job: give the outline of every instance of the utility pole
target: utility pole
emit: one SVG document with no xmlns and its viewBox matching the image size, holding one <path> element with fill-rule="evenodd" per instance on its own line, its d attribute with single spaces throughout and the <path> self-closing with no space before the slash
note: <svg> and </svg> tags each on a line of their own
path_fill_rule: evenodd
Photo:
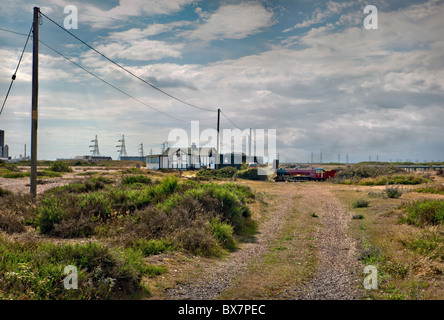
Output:
<svg viewBox="0 0 444 320">
<path fill-rule="evenodd" d="M 217 126 L 217 141 L 216 164 L 216 169 L 219 169 L 220 156 L 219 155 L 219 148 L 220 132 L 219 134 L 220 128 L 220 109 L 218 109 Z"/>
<path fill-rule="evenodd" d="M 249 142 L 249 153 L 250 161 L 252 162 L 254 161 L 251 161 L 251 154 L 252 156 L 251 151 L 252 135 L 252 130 L 250 127 Z"/>
<path fill-rule="evenodd" d="M 31 142 L 31 165 L 30 188 L 31 197 L 35 198 L 37 194 L 37 138 L 38 116 L 38 74 L 39 52 L 39 15 L 40 11 L 38 7 L 34 7 L 33 18 L 33 53 L 32 76 L 32 107 Z"/>
</svg>

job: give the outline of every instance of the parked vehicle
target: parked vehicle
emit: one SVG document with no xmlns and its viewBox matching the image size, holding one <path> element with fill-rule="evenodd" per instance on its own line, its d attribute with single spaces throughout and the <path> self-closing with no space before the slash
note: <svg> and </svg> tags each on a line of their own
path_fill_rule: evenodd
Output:
<svg viewBox="0 0 444 320">
<path fill-rule="evenodd" d="M 256 163 L 249 163 L 247 169 L 258 168 L 259 165 Z"/>
<path fill-rule="evenodd" d="M 322 168 L 304 169 L 282 169 L 277 169 L 277 175 L 275 179 L 276 182 L 285 181 L 324 181 L 330 178 L 334 177 L 337 171 L 335 170 L 329 170 L 327 171 Z"/>
</svg>

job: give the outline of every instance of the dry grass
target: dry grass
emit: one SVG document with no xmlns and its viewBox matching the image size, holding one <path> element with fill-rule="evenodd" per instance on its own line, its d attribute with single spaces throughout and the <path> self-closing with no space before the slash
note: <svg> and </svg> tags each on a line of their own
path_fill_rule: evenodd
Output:
<svg viewBox="0 0 444 320">
<path fill-rule="evenodd" d="M 287 299 L 286 290 L 298 287 L 311 276 L 317 265 L 316 252 L 316 241 L 313 236 L 319 221 L 312 217 L 311 213 L 316 212 L 316 208 L 312 207 L 306 203 L 299 201 L 299 197 L 293 192 L 291 193 L 292 203 L 284 202 L 281 184 L 252 182 L 252 187 L 265 193 L 267 205 L 262 213 L 263 222 L 267 221 L 273 215 L 280 211 L 288 210 L 288 214 L 282 215 L 285 220 L 281 221 L 284 228 L 278 230 L 268 242 L 268 249 L 266 253 L 251 261 L 247 273 L 238 278 L 235 284 L 221 294 L 218 299 Z"/>
<path fill-rule="evenodd" d="M 354 212 L 364 215 L 364 220 L 353 220 L 351 233 L 360 238 L 363 251 L 374 248 L 382 254 L 378 257 L 374 256 L 363 260 L 364 265 L 373 264 L 378 267 L 379 285 L 379 290 L 367 291 L 368 297 L 374 299 L 397 299 L 401 300 L 432 299 L 442 300 L 444 296 L 443 274 L 444 270 L 444 261 L 437 258 L 431 260 L 430 256 L 419 250 L 413 250 L 410 244 L 416 239 L 420 239 L 427 230 L 413 226 L 399 223 L 399 219 L 403 212 L 399 207 L 404 202 L 422 199 L 444 199 L 444 196 L 432 194 L 422 194 L 414 192 L 406 192 L 398 199 L 369 196 L 370 191 L 372 196 L 377 193 L 374 188 L 369 188 L 358 186 L 344 186 L 336 188 L 336 194 L 342 202 L 351 208 L 354 201 L 366 197 L 370 202 L 370 207 L 354 209 Z"/>
</svg>

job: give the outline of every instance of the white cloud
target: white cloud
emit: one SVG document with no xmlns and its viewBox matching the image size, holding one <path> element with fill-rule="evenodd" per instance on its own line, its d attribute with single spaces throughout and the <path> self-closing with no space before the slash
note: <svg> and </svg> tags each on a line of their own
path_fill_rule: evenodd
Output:
<svg viewBox="0 0 444 320">
<path fill-rule="evenodd" d="M 310 18 L 298 23 L 292 27 L 285 30 L 282 32 L 287 32 L 296 29 L 302 28 L 306 28 L 316 24 L 319 24 L 323 22 L 328 18 L 334 15 L 340 14 L 344 9 L 348 8 L 357 4 L 357 1 L 345 2 L 339 2 L 329 1 L 324 8 L 316 8 L 313 12 Z"/>
<path fill-rule="evenodd" d="M 258 33 L 264 28 L 271 26 L 273 23 L 273 13 L 265 8 L 257 2 L 247 2 L 238 4 L 221 6 L 217 11 L 212 14 L 199 26 L 188 34 L 188 38 L 209 41 L 219 39 L 242 39 L 252 34 Z"/>
<path fill-rule="evenodd" d="M 180 57 L 183 44 L 169 44 L 163 41 L 151 40 L 146 39 L 127 42 L 116 42 L 104 45 L 99 45 L 96 49 L 112 59 L 117 59 L 145 61 L 156 60 L 168 57 Z"/>
<path fill-rule="evenodd" d="M 191 22 L 187 21 L 176 21 L 171 23 L 161 24 L 149 24 L 146 28 L 142 29 L 138 28 L 134 28 L 124 31 L 118 32 L 114 32 L 110 33 L 106 39 L 116 41 L 128 41 L 144 39 L 148 37 L 153 36 L 172 31 L 178 28 L 186 26 L 191 25 Z"/>
<path fill-rule="evenodd" d="M 194 0 L 170 0 L 166 1 L 160 0 L 152 0 L 148 3 L 144 0 L 120 0 L 119 5 L 109 10 L 103 10 L 92 5 L 85 6 L 87 12 L 82 17 L 82 21 L 88 23 L 94 28 L 110 28 L 115 27 L 115 24 L 121 21 L 125 21 L 132 17 L 146 15 L 166 15 L 181 11 L 184 6 L 197 2 Z"/>
</svg>

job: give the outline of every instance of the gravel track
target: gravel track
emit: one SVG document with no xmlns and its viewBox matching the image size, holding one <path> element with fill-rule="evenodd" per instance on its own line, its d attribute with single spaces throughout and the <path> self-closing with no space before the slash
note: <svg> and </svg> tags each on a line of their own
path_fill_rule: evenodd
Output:
<svg viewBox="0 0 444 320">
<path fill-rule="evenodd" d="M 352 215 L 343 208 L 338 199 L 333 196 L 330 188 L 326 186 L 320 187 L 317 186 L 313 188 L 306 188 L 307 195 L 313 201 L 318 202 L 319 210 L 319 217 L 322 227 L 318 230 L 317 238 L 319 239 L 318 252 L 319 269 L 313 279 L 300 288 L 295 289 L 295 299 L 302 300 L 354 300 L 362 298 L 362 294 L 358 289 L 360 278 L 356 271 L 360 268 L 357 257 L 357 242 L 349 236 L 347 234 Z"/>
<path fill-rule="evenodd" d="M 283 218 L 292 209 L 288 204 L 292 202 L 292 198 L 297 190 L 296 188 L 291 188 L 290 192 L 280 195 L 280 202 L 277 206 L 278 210 L 268 219 L 260 229 L 254 243 L 243 243 L 241 249 L 233 253 L 225 260 L 223 260 L 207 268 L 204 275 L 188 283 L 180 285 L 167 291 L 167 295 L 168 299 L 175 300 L 181 299 L 186 300 L 208 300 L 215 299 L 221 292 L 230 287 L 235 279 L 245 273 L 250 262 L 255 258 L 266 253 L 268 248 L 268 243 L 275 233 L 282 228 L 285 220 Z"/>
<path fill-rule="evenodd" d="M 351 220 L 351 214 L 345 210 L 331 192 L 329 185 L 318 183 L 320 184 L 276 184 L 271 190 L 275 193 L 279 189 L 274 200 L 277 204 L 274 211 L 269 218 L 260 228 L 256 242 L 243 244 L 241 249 L 231 254 L 227 259 L 216 263 L 207 267 L 202 274 L 192 281 L 180 285 L 166 292 L 168 299 L 195 300 L 215 299 L 221 293 L 232 285 L 236 279 L 244 274 L 249 263 L 255 258 L 267 253 L 268 244 L 273 237 L 284 225 L 284 218 L 299 201 L 309 201 L 317 207 L 320 226 L 314 236 L 318 241 L 318 254 L 319 268 L 313 278 L 300 287 L 287 289 L 284 295 L 286 299 L 307 300 L 349 300 L 360 299 L 362 296 L 358 289 L 360 278 L 356 271 L 359 267 L 357 257 L 356 241 L 347 235 L 348 226 Z M 295 201 L 296 195 L 300 198 Z"/>
</svg>

